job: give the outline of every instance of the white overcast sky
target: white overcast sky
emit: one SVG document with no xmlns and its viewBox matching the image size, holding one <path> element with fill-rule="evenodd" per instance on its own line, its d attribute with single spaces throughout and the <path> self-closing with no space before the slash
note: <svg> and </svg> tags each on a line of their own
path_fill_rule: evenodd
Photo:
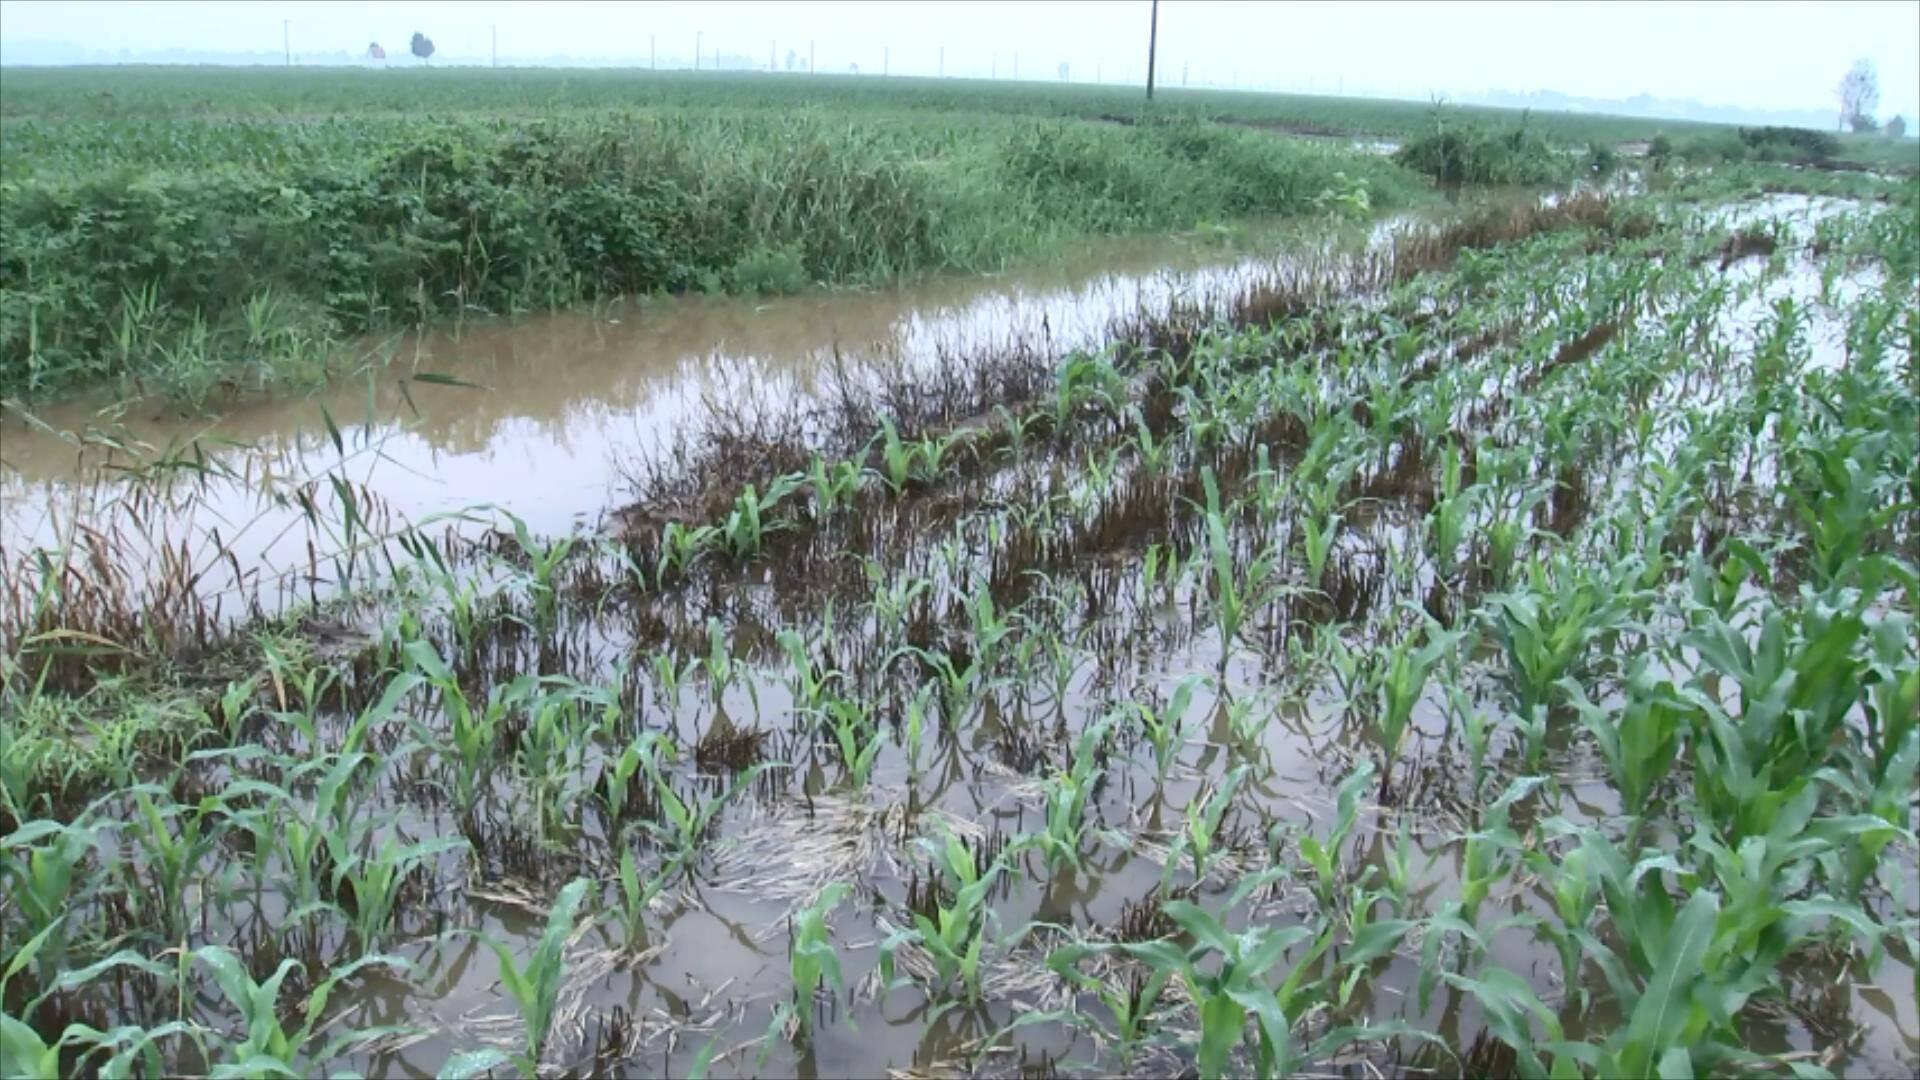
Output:
<svg viewBox="0 0 1920 1080">
<path fill-rule="evenodd" d="M 1445 3 L 1162 0 L 1160 80 L 1177 85 L 1184 64 L 1200 79 L 1409 95 L 1547 89 L 1591 97 L 1653 96 L 1768 109 L 1829 109 L 1836 81 L 1856 56 L 1874 60 L 1882 85 L 1882 115 L 1920 112 L 1920 2 L 1905 0 L 1789 2 L 1685 2 Z M 295 52 L 360 51 L 377 39 L 398 57 L 414 29 L 432 35 L 445 59 L 486 56 L 495 26 L 503 59 L 561 54 L 646 59 L 651 39 L 662 60 L 691 55 L 698 32 L 704 56 L 716 49 L 760 59 L 814 42 L 820 71 L 878 70 L 884 58 L 894 72 L 933 73 L 943 46 L 948 74 L 1007 74 L 1017 51 L 1022 75 L 1047 78 L 1066 60 L 1075 78 L 1142 76 L 1148 0 L 835 2 L 831 0 L 628 2 L 325 2 L 321 0 L 65 0 L 0 0 L 0 39 L 65 41 L 111 52 L 177 48 L 222 51 L 279 51 L 285 19 Z"/>
</svg>

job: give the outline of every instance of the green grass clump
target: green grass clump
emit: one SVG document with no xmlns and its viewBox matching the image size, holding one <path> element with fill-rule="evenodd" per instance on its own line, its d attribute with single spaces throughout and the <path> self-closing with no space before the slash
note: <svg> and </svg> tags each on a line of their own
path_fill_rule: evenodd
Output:
<svg viewBox="0 0 1920 1080">
<path fill-rule="evenodd" d="M 1439 122 L 1430 133 L 1407 142 L 1393 155 L 1396 162 L 1429 176 L 1444 185 L 1479 184 L 1544 184 L 1566 179 L 1572 174 L 1572 160 L 1558 153 L 1543 135 L 1523 124 L 1501 132 L 1469 124 Z"/>
</svg>

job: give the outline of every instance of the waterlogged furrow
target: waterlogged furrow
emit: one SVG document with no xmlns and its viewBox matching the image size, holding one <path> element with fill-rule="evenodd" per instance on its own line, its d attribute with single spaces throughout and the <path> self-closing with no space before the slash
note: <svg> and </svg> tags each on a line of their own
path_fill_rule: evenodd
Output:
<svg viewBox="0 0 1920 1080">
<path fill-rule="evenodd" d="M 1233 317 L 1168 320 L 1127 349 L 978 368 L 1018 376 L 948 391 L 965 414 L 886 392 L 798 435 L 722 422 L 695 463 L 740 464 L 718 488 L 655 474 L 644 514 L 615 536 L 541 537 L 520 526 L 479 547 L 409 538 L 385 587 L 224 645 L 162 702 L 146 687 L 34 681 L 84 641 L 41 636 L 11 657 L 4 768 L 7 1071 L 729 1072 L 1444 1073 L 1892 1072 L 1920 1058 L 1908 984 L 1916 961 L 1913 777 L 1920 764 L 1920 660 L 1916 648 L 1915 266 L 1895 252 L 1859 270 L 1871 238 L 1914 234 L 1911 205 L 1767 230 L 1783 269 L 1742 277 L 1726 228 L 1654 204 L 1631 230 L 1603 221 L 1488 246 L 1355 301 L 1248 298 Z M 75 762 L 57 735 L 85 719 L 106 743 Z M 165 708 L 191 724 L 133 723 L 128 712 Z"/>
</svg>

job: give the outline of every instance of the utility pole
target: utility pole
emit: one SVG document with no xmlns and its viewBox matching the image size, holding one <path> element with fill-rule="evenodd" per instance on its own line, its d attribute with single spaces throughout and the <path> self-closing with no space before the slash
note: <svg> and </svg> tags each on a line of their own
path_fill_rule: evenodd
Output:
<svg viewBox="0 0 1920 1080">
<path fill-rule="evenodd" d="M 1103 80 L 1103 61 L 1096 60 L 1096 72 L 1095 85 L 1100 84 Z"/>
<path fill-rule="evenodd" d="M 773 73 L 777 71 L 777 41 L 770 41 L 769 58 L 769 73 Z"/>
<path fill-rule="evenodd" d="M 290 32 L 290 20 L 283 19 L 283 46 L 285 53 L 286 66 L 291 67 Z"/>
<path fill-rule="evenodd" d="M 937 72 L 939 77 L 944 77 L 944 45 L 938 50 L 938 61 Z"/>
<path fill-rule="evenodd" d="M 997 64 L 998 58 L 997 52 L 993 54 L 991 64 L 991 78 L 997 79 Z"/>
<path fill-rule="evenodd" d="M 815 59 L 815 46 L 814 41 L 810 38 L 809 43 L 808 66 L 808 74 L 816 74 Z"/>
<path fill-rule="evenodd" d="M 650 70 L 657 70 L 657 44 L 656 35 L 650 34 Z"/>
<path fill-rule="evenodd" d="M 882 74 L 884 78 L 889 74 L 890 60 L 890 49 L 883 46 L 883 69 Z"/>
<path fill-rule="evenodd" d="M 1150 19 L 1149 55 L 1146 77 L 1146 94 L 1147 100 L 1152 101 L 1155 85 L 1155 55 L 1157 48 L 1157 18 L 1158 0 L 1152 0 Z"/>
<path fill-rule="evenodd" d="M 1019 52 L 1014 51 L 1012 61 L 1012 78 L 1017 81 L 1019 77 Z"/>
<path fill-rule="evenodd" d="M 1182 68 L 1182 77 L 1181 86 L 1184 88 L 1188 86 L 1189 69 L 1190 61 L 1183 61 Z"/>
<path fill-rule="evenodd" d="M 497 69 L 498 65 L 497 34 L 497 24 L 490 24 L 491 40 L 491 66 Z"/>
<path fill-rule="evenodd" d="M 702 45 L 702 32 L 696 31 L 696 47 L 694 57 L 693 70 L 697 72 L 699 70 Z"/>
</svg>

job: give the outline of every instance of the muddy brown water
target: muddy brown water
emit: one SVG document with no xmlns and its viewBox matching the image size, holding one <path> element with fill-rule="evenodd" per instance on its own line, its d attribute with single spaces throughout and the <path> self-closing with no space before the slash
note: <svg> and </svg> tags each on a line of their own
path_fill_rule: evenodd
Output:
<svg viewBox="0 0 1920 1080">
<path fill-rule="evenodd" d="M 121 420 L 134 436 L 155 443 L 196 435 L 237 440 L 280 473 L 337 468 L 341 458 L 317 412 L 322 404 L 339 424 L 351 469 L 408 521 L 486 503 L 521 515 L 538 534 L 591 526 L 619 492 L 622 456 L 657 442 L 697 411 L 702 394 L 747 383 L 804 396 L 835 349 L 922 364 L 943 344 L 972 345 L 1043 333 L 1064 345 L 1096 339 L 1114 316 L 1184 294 L 1207 297 L 1259 274 L 1271 261 L 1187 244 L 1116 245 L 1056 267 L 982 280 L 932 282 L 901 289 L 750 301 L 694 299 L 519 320 L 403 342 L 403 362 L 364 386 L 342 386 L 318 398 L 246 404 L 212 425 L 141 410 Z M 885 895 L 890 913 L 900 909 L 908 851 L 888 840 L 888 817 L 910 802 L 977 826 L 1033 830 L 1041 814 L 1030 780 L 980 764 L 993 758 L 999 733 L 1031 727 L 1043 707 L 1089 717 L 1104 708 L 1108 671 L 1077 675 L 1065 702 L 1041 703 L 1021 691 L 987 695 L 978 718 L 948 742 L 930 742 L 917 769 L 890 743 L 865 793 L 847 796 L 816 763 L 790 784 L 811 797 L 745 801 L 730 813 L 717 860 L 648 926 L 658 950 L 639 963 L 609 958 L 615 932 L 594 930 L 575 945 L 557 1040 L 577 1065 L 618 1010 L 635 1019 L 625 1067 L 682 1076 L 711 1039 L 726 1053 L 716 1074 L 877 1075 L 885 1068 L 945 1071 L 1033 1005 L 1024 978 L 1043 963 L 1044 949 L 1027 947 L 990 971 L 985 1004 L 951 1009 L 932 1022 L 919 994 L 875 995 L 879 942 L 887 934 L 866 903 L 845 904 L 832 921 L 851 1001 L 805 1046 L 755 1044 L 787 984 L 786 916 L 805 895 L 792 876 L 768 868 L 801 850 Z M 430 1076 L 454 1053 L 516 1038 L 518 1020 L 497 982 L 495 957 L 474 936 L 412 937 L 393 947 L 419 967 L 412 979 L 366 978 L 338 995 L 360 1025 L 405 1024 L 427 1033 L 352 1062 L 374 1074 Z M 1331 786 L 1364 745 L 1332 695 L 1316 691 L 1277 714 L 1261 740 L 1272 772 L 1258 780 L 1257 802 L 1316 824 L 1328 817 Z M 1023 879 L 994 904 L 1002 934 L 1025 923 L 1108 924 L 1160 882 L 1161 864 L 1134 846 L 1095 844 L 1082 867 Z M 1202 688 L 1188 715 L 1208 719 L 1164 786 L 1137 766 L 1120 769 L 1097 793 L 1088 815 L 1133 835 L 1179 828 L 1182 808 L 1222 771 L 1228 738 L 1220 700 Z M 89 497 L 93 459 L 6 420 L 7 550 L 32 535 L 57 500 Z M 1877 978 L 1842 989 L 1842 1007 L 1873 1026 L 1850 1071 L 1894 1070 L 1913 1060 L 1920 1027 L 1911 998 L 1881 988 L 1911 985 L 1911 970 L 1890 961 Z M 719 721 L 790 727 L 795 705 L 774 663 L 710 700 L 700 685 L 663 710 L 671 729 L 688 737 Z M 1114 643 L 1100 665 L 1158 686 L 1219 668 L 1219 639 L 1191 632 Z M 511 889 L 484 878 L 451 886 L 458 921 L 528 952 L 540 933 L 539 895 L 522 905 Z M 1579 813 L 1596 818 L 1620 812 L 1601 765 L 1577 750 L 1557 746 L 1553 763 Z M 1442 843 L 1447 821 L 1416 833 L 1417 894 L 1440 898 L 1458 890 L 1460 849 Z M 1404 1000 L 1381 1000 L 1379 1012 L 1424 1023 L 1456 1047 L 1470 1043 L 1482 1024 L 1470 1001 L 1443 993 L 1423 1017 Z M 1023 1029 L 1021 1049 L 1084 1065 L 1096 1060 L 1096 1044 L 1073 1024 Z M 571 671 L 612 672 L 625 646 L 620 627 L 581 622 Z M 1492 958 L 1552 994 L 1550 951 L 1505 934 Z M 247 483 L 218 486 L 192 513 L 243 522 L 259 510 Z M 1823 1050 L 1802 1026 L 1758 1020 L 1750 1035 L 1760 1051 Z M 1806 290 L 1805 276 L 1791 276 L 1727 314 L 1729 332 L 1750 329 L 1781 290 Z M 1369 992 L 1398 995 L 1417 980 L 1417 965 L 1402 955 L 1386 962 Z M 1512 912 L 1550 913 L 1544 889 L 1511 888 L 1488 901 Z M 270 563 L 289 549 L 284 519 L 261 525 L 252 557 Z M 400 388 L 409 371 L 442 372 L 484 385 L 480 390 L 412 382 L 415 418 Z M 402 828 L 413 835 L 457 832 L 450 816 L 409 812 Z M 1245 658 L 1226 667 L 1230 684 L 1257 688 L 1276 673 Z M 95 422 L 82 405 L 42 414 L 53 425 L 75 431 Z M 1361 838 L 1359 860 L 1380 863 L 1392 838 L 1375 832 Z M 1420 736 L 1438 740 L 1444 721 L 1425 707 L 1414 721 Z M 1569 1017 L 1571 1033 L 1607 1028 L 1617 1017 Z M 515 652 L 508 667 L 545 669 L 542 658 Z M 1261 913 L 1277 922 L 1298 914 L 1281 901 Z M 1188 599 L 1168 605 L 1162 621 L 1175 626 Z M 1789 972 L 1790 981 L 1817 983 L 1820 972 Z M 988 1061 L 991 1071 L 1012 1071 L 1017 1058 Z M 1818 324 L 1814 340 L 1831 340 L 1835 328 Z"/>
<path fill-rule="evenodd" d="M 907 367 L 938 362 L 940 352 L 1047 342 L 1056 351 L 1102 342 L 1114 319 L 1177 301 L 1203 302 L 1229 294 L 1280 263 L 1369 238 L 1367 230 L 1273 229 L 1251 246 L 1220 233 L 1094 243 L 1051 265 L 992 275 L 937 278 L 890 288 L 757 298 L 691 296 L 618 302 L 599 308 L 483 322 L 366 344 L 367 356 L 392 354 L 392 361 L 312 394 L 213 404 L 214 419 L 155 400 L 112 405 L 84 399 L 37 409 L 31 424 L 12 412 L 0 416 L 0 550 L 11 553 L 60 542 L 74 522 L 115 518 L 114 501 L 123 491 L 110 469 L 128 457 L 74 439 L 101 432 L 157 458 L 193 447 L 241 472 L 235 480 L 177 481 L 169 509 L 141 522 L 146 539 L 189 544 L 207 570 L 207 588 L 259 592 L 270 608 L 276 600 L 271 584 L 239 588 L 212 553 L 230 550 L 248 576 L 306 564 L 313 533 L 297 508 L 270 503 L 267 483 L 338 474 L 372 490 L 393 527 L 477 508 L 498 508 L 522 518 L 537 536 L 592 529 L 604 511 L 620 503 L 626 463 L 661 449 L 676 430 L 698 417 L 707 394 L 805 397 L 834 358 Z M 456 377 L 472 387 L 420 381 L 419 374 Z M 318 494 L 331 517 L 341 512 L 325 489 Z M 1373 239 L 1411 219 L 1374 225 Z M 329 418 L 343 441 L 336 450 Z"/>
</svg>

